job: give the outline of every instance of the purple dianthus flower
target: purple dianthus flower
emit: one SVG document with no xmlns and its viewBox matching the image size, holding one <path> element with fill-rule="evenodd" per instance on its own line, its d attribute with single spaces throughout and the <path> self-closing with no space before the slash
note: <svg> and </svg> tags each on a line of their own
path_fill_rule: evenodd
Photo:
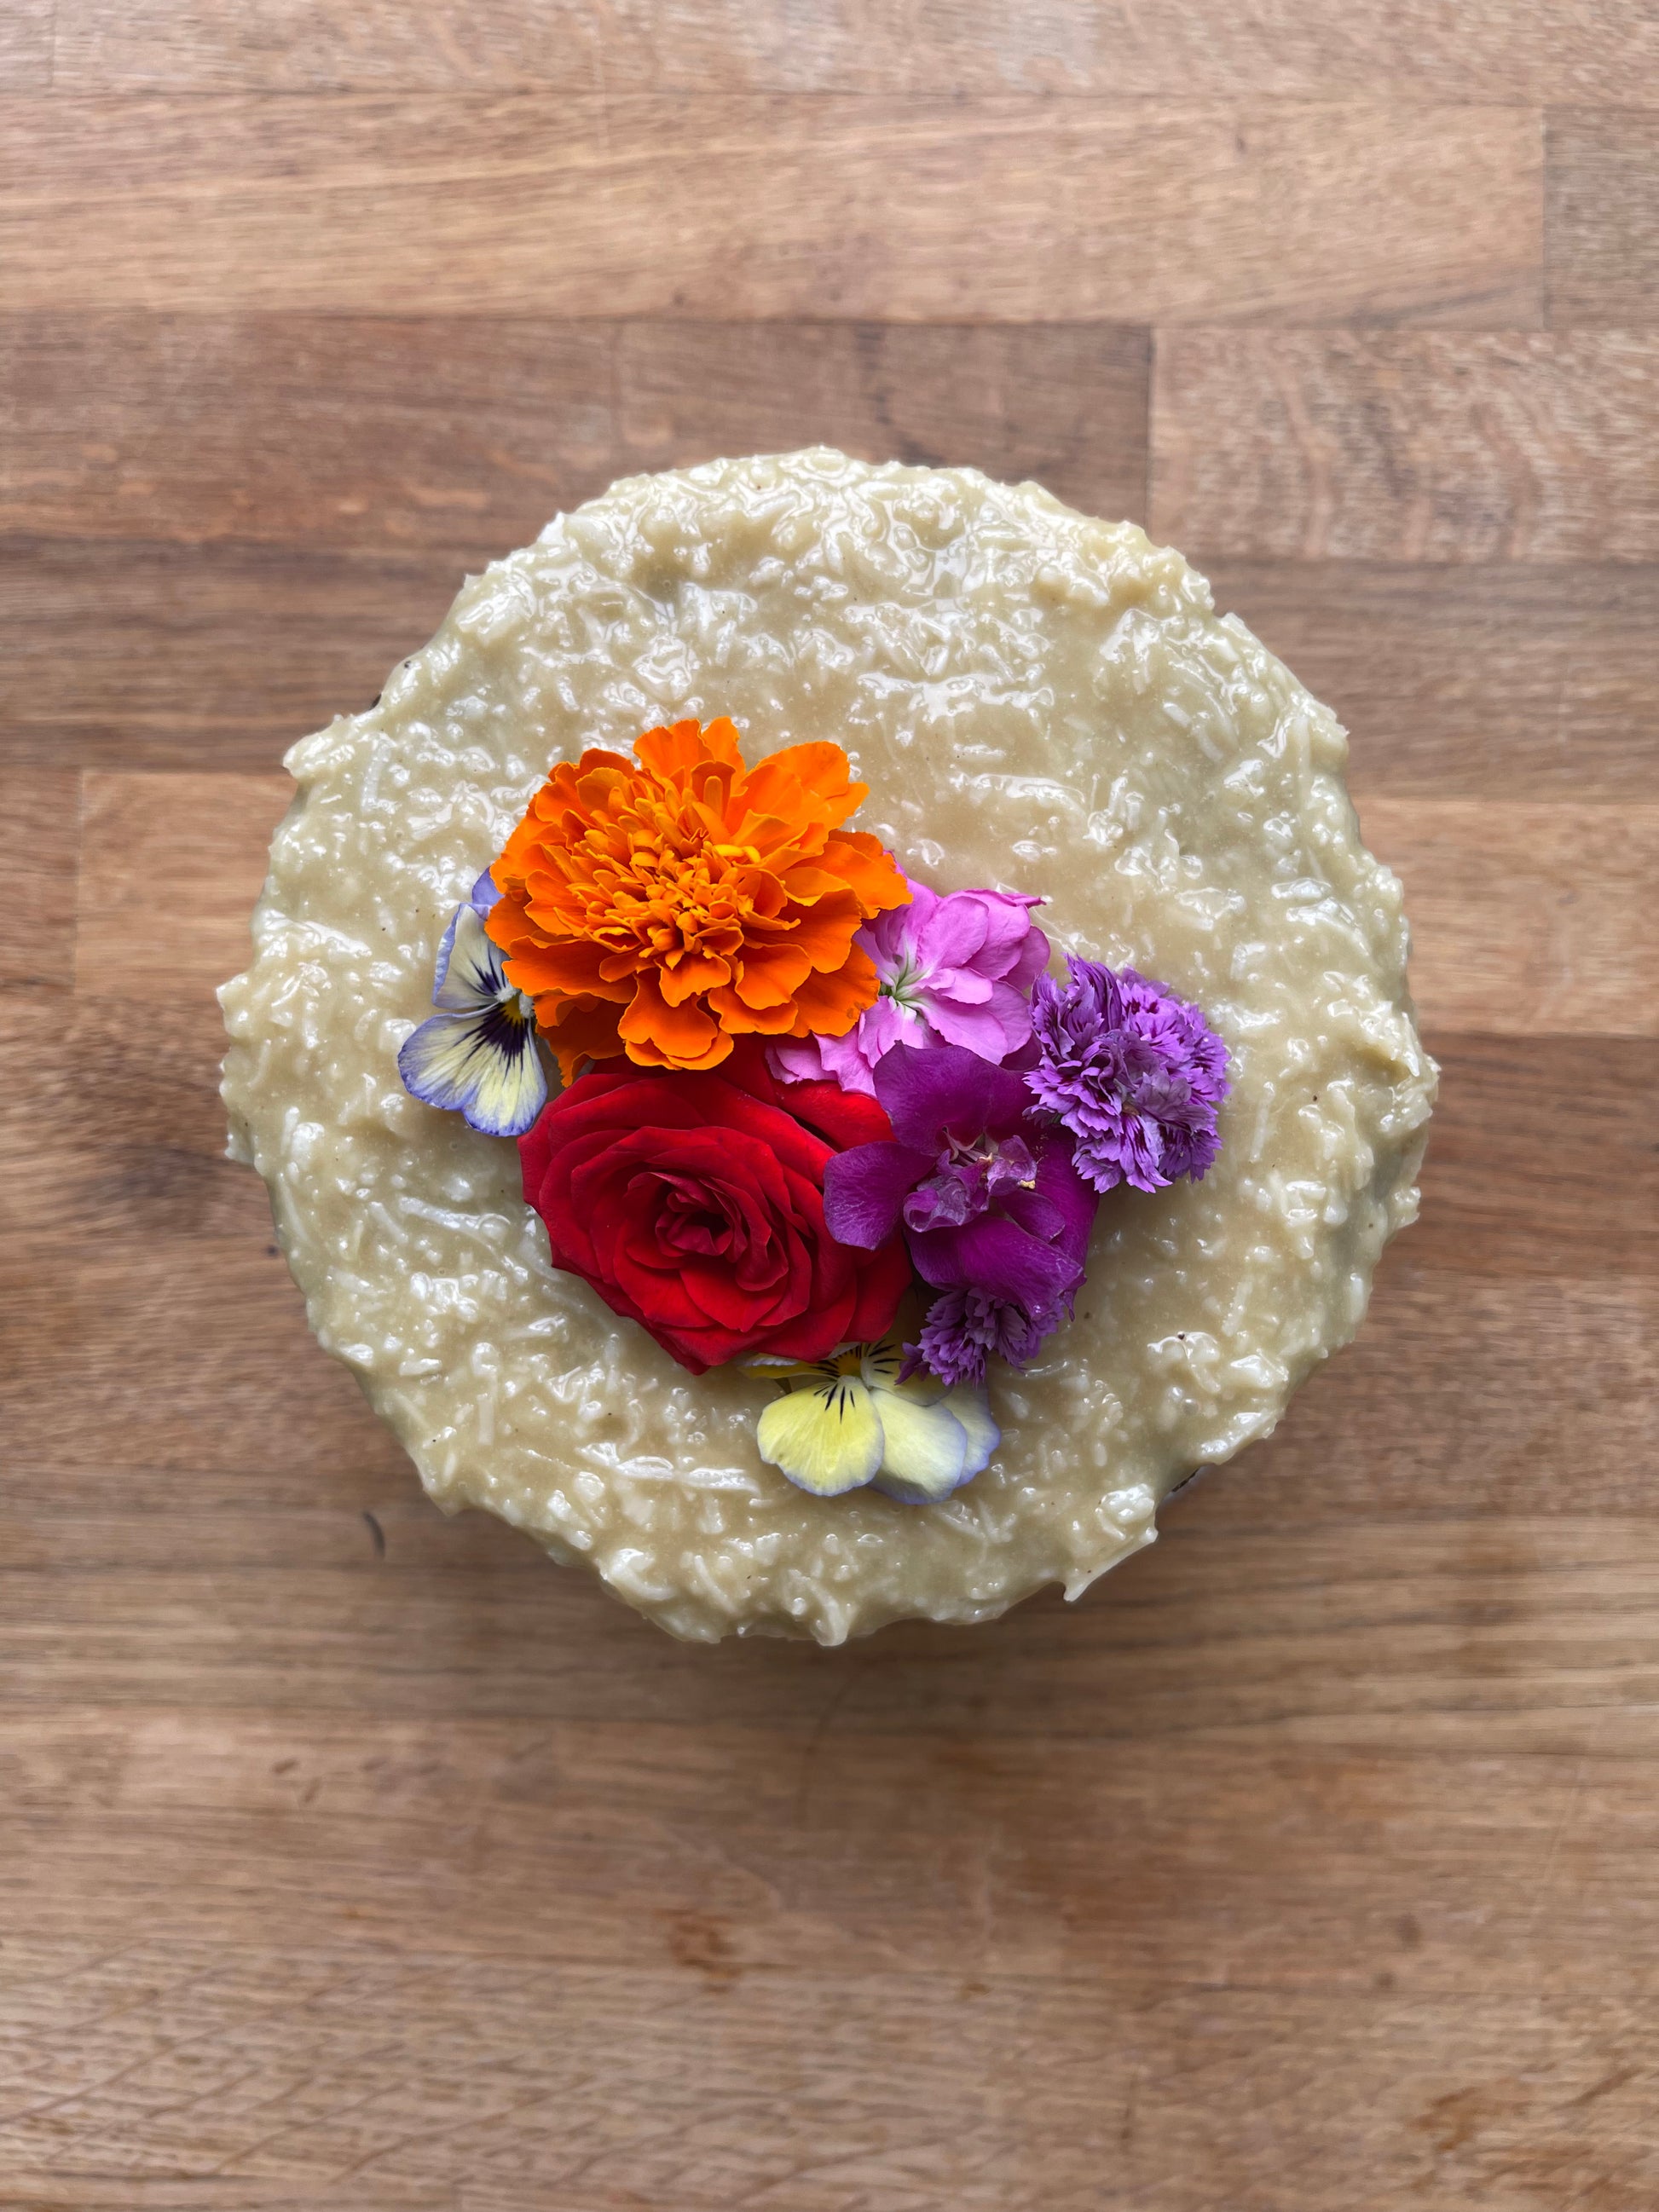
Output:
<svg viewBox="0 0 1659 2212">
<path fill-rule="evenodd" d="M 930 1308 L 912 1355 L 948 1385 L 983 1381 L 988 1357 L 994 1352 L 1015 1368 L 1024 1368 L 1035 1355 L 1046 1334 L 1070 1313 L 1070 1294 L 1035 1316 L 1022 1306 L 975 1291 L 956 1288 L 943 1291 Z"/>
<path fill-rule="evenodd" d="M 1156 1191 L 1182 1176 L 1200 1180 L 1219 1151 L 1216 1109 L 1228 1091 L 1226 1049 L 1195 1006 L 1127 968 L 1115 972 L 1095 962 L 1068 955 L 1069 982 L 1063 986 L 1045 974 L 1036 980 L 1030 1005 L 1036 1060 L 1025 1077 L 1034 1097 L 1075 1139 L 1075 1167 L 1102 1194 L 1124 1182 L 1144 1192 Z"/>
</svg>

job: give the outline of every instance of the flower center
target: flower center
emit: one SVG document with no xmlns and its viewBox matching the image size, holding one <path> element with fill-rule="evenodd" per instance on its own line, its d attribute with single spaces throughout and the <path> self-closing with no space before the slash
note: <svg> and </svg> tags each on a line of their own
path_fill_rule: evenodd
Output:
<svg viewBox="0 0 1659 2212">
<path fill-rule="evenodd" d="M 878 995 L 890 998 L 907 1011 L 915 1009 L 921 1004 L 923 980 L 921 973 L 905 957 L 891 977 L 883 977 L 878 988 Z"/>
<path fill-rule="evenodd" d="M 691 799 L 675 805 L 643 792 L 617 817 L 593 824 L 572 857 L 586 882 L 574 884 L 586 906 L 585 933 L 614 953 L 641 955 L 672 969 L 689 954 L 728 955 L 739 950 L 755 904 L 746 877 L 759 863 L 754 847 L 716 837 L 704 807 Z"/>
<path fill-rule="evenodd" d="M 1036 1162 L 1024 1140 L 1017 1134 L 997 1140 L 986 1133 L 965 1142 L 952 1136 L 933 1173 L 910 1192 L 903 1205 L 905 1224 L 915 1231 L 960 1226 L 986 1213 L 997 1198 L 1012 1188 L 1030 1188 L 1035 1181 Z"/>
</svg>

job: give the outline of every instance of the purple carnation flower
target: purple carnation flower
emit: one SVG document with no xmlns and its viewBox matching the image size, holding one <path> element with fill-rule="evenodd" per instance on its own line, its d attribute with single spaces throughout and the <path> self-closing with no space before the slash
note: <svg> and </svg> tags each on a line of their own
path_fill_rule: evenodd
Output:
<svg viewBox="0 0 1659 2212">
<path fill-rule="evenodd" d="M 1046 1334 L 1070 1314 L 1069 1300 L 1036 1317 L 1022 1307 L 977 1291 L 957 1288 L 945 1291 L 930 1307 L 915 1352 L 920 1362 L 948 1384 L 982 1382 L 988 1357 L 994 1352 L 1016 1368 L 1024 1367 L 1034 1357 Z"/>
<path fill-rule="evenodd" d="M 911 903 L 884 913 L 858 931 L 854 941 L 874 962 L 880 993 L 849 1032 L 841 1037 L 814 1036 L 773 1043 L 768 1054 L 774 1073 L 784 1080 L 834 1079 L 844 1089 L 875 1095 L 874 1068 L 897 1043 L 918 1048 L 947 1042 L 999 1063 L 1026 1044 L 1031 1033 L 1028 992 L 1050 957 L 1048 940 L 1030 921 L 1035 896 L 970 890 L 942 896 L 910 881 Z"/>
<path fill-rule="evenodd" d="M 825 1220 L 832 1236 L 843 1243 L 875 1249 L 902 1225 L 913 1261 L 924 1280 L 945 1294 L 931 1310 L 915 1358 L 948 1382 L 979 1381 L 990 1350 L 1023 1365 L 1067 1315 L 1082 1273 L 1097 1199 L 1072 1163 L 1073 1139 L 1060 1128 L 1033 1129 L 1025 1079 L 959 1047 L 942 1044 L 927 1052 L 890 1049 L 873 1071 L 875 1095 L 892 1121 L 893 1139 L 853 1147 L 830 1161 L 825 1170 Z"/>
<path fill-rule="evenodd" d="M 1036 1061 L 1025 1078 L 1035 1097 L 1075 1138 L 1075 1166 L 1100 1194 L 1124 1182 L 1145 1192 L 1157 1191 L 1182 1175 L 1200 1180 L 1219 1151 L 1216 1109 L 1228 1091 L 1226 1050 L 1195 1007 L 1129 969 L 1115 972 L 1095 962 L 1068 955 L 1069 982 L 1064 987 L 1045 974 L 1037 979 L 1031 997 Z"/>
</svg>

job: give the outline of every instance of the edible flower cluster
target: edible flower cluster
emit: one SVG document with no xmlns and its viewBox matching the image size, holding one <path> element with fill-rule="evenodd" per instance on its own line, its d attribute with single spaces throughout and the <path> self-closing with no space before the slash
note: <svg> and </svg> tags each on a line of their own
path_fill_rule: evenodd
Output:
<svg viewBox="0 0 1659 2212">
<path fill-rule="evenodd" d="M 487 1133 L 518 1139 L 526 1198 L 545 1226 L 550 1256 L 695 1374 L 733 1363 L 776 1387 L 757 1425 L 759 1452 L 802 1489 L 827 1497 L 870 1484 L 905 1504 L 942 1499 L 988 1464 L 1001 1438 L 988 1404 L 989 1361 L 1023 1369 L 1072 1315 L 1100 1198 L 1121 1185 L 1146 1193 L 1206 1172 L 1217 1155 L 1227 1054 L 1196 1007 L 1137 974 L 1069 954 L 1059 981 L 1032 896 L 980 889 L 939 893 L 908 878 L 875 837 L 843 826 L 867 794 L 837 744 L 795 744 L 746 768 L 731 721 L 652 729 L 625 756 L 597 748 L 553 770 L 501 853 L 453 915 L 438 947 L 433 1015 L 405 1040 L 398 1061 L 406 1088 Z"/>
</svg>

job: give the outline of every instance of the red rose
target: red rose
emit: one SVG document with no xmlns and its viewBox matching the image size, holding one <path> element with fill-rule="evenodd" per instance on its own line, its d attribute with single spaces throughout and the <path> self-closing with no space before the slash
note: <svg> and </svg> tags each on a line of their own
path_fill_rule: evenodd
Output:
<svg viewBox="0 0 1659 2212">
<path fill-rule="evenodd" d="M 825 1227 L 822 1188 L 826 1163 L 849 1146 L 890 1138 L 889 1118 L 875 1100 L 823 1081 L 777 1085 L 758 1048 L 744 1042 L 716 1072 L 588 1073 L 553 1100 L 520 1143 L 526 1197 L 545 1223 L 554 1265 L 582 1276 L 614 1311 L 635 1321 L 693 1373 L 755 1352 L 816 1360 L 843 1341 L 878 1338 L 890 1323 L 913 1272 L 900 1237 L 872 1252 L 836 1243 Z"/>
</svg>

